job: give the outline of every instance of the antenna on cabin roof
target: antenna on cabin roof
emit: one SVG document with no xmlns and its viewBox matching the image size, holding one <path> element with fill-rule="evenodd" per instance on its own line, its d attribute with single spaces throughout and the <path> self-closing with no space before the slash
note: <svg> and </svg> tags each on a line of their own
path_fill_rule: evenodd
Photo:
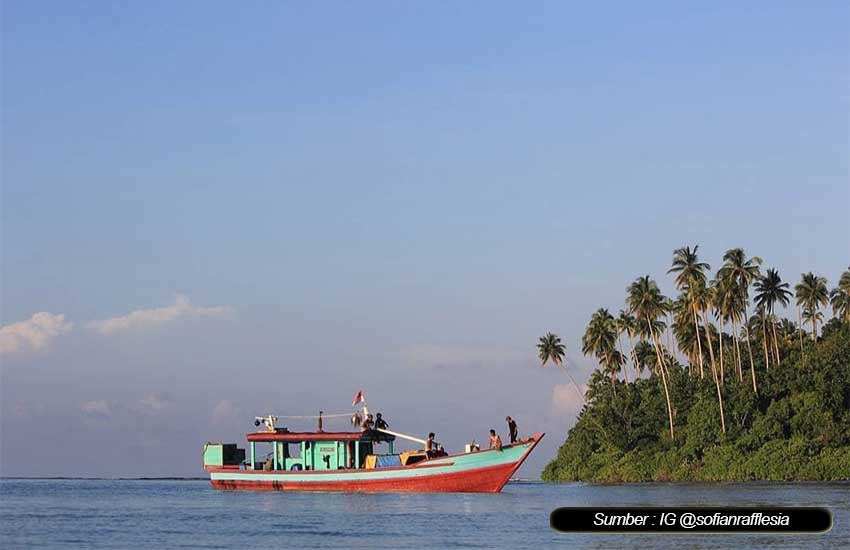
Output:
<svg viewBox="0 0 850 550">
<path fill-rule="evenodd" d="M 267 431 L 274 432 L 275 430 L 275 423 L 278 419 L 278 417 L 273 415 L 269 415 L 264 417 L 255 417 L 254 425 L 258 427 L 262 424 L 266 427 Z"/>
</svg>

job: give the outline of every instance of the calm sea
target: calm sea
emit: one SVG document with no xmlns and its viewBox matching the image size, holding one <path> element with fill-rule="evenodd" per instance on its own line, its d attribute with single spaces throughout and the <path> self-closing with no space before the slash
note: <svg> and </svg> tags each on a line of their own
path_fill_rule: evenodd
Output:
<svg viewBox="0 0 850 550">
<path fill-rule="evenodd" d="M 205 481 L 17 480 L 0 480 L 0 545 L 4 548 L 265 548 L 417 548 L 592 548 L 596 549 L 641 548 L 829 549 L 850 547 L 850 484 L 666 484 L 598 485 L 511 482 L 501 494 L 423 494 L 419 495 L 307 494 L 215 491 Z M 818 535 L 615 535 L 562 535 L 551 531 L 548 524 L 549 513 L 558 506 L 619 505 L 825 505 L 833 511 L 835 525 L 829 533 Z"/>
</svg>

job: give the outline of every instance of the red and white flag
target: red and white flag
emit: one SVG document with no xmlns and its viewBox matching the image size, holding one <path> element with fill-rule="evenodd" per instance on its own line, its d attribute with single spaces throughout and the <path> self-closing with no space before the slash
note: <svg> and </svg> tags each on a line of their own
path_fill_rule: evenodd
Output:
<svg viewBox="0 0 850 550">
<path fill-rule="evenodd" d="M 356 394 L 353 401 L 352 406 L 353 407 L 354 407 L 359 403 L 362 401 L 365 401 L 364 395 L 362 390 L 359 390 Z"/>
</svg>

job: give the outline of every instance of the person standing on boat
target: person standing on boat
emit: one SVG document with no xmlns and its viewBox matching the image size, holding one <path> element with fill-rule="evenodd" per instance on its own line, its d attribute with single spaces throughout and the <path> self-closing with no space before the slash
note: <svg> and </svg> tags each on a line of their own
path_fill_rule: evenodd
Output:
<svg viewBox="0 0 850 550">
<path fill-rule="evenodd" d="M 518 430 L 516 422 L 512 418 L 511 416 L 506 416 L 506 422 L 508 423 L 510 439 L 510 443 L 513 444 L 517 442 L 518 436 Z"/>
<path fill-rule="evenodd" d="M 436 434 L 432 432 L 428 434 L 428 437 L 425 443 L 425 448 L 426 456 L 429 458 L 436 456 L 436 443 L 434 440 Z"/>
<path fill-rule="evenodd" d="M 318 424 L 317 428 L 318 428 L 317 432 L 323 432 L 323 421 L 322 414 L 323 416 L 323 411 L 319 411 L 318 420 Z"/>
<path fill-rule="evenodd" d="M 373 429 L 374 427 L 374 421 L 371 414 L 370 412 L 363 421 L 362 426 L 362 431 L 369 431 Z"/>
<path fill-rule="evenodd" d="M 502 442 L 500 437 L 493 428 L 490 431 L 490 436 L 489 441 L 490 445 L 489 449 L 502 450 Z"/>
<path fill-rule="evenodd" d="M 387 429 L 389 426 L 387 422 L 382 418 L 382 413 L 378 412 L 376 416 L 375 421 L 375 429 Z"/>
</svg>

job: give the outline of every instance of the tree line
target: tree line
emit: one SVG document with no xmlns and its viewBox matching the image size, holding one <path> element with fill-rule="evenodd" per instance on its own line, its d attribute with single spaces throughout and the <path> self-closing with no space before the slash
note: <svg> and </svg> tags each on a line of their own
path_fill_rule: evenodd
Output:
<svg viewBox="0 0 850 550">
<path fill-rule="evenodd" d="M 763 381 L 769 376 L 772 384 L 779 378 L 768 374 L 791 363 L 804 367 L 819 345 L 824 327 L 824 311 L 831 307 L 833 323 L 850 327 L 850 268 L 840 274 L 837 285 L 830 289 L 826 278 L 811 272 L 803 273 L 792 289 L 775 268 L 763 269 L 763 260 L 756 256 L 748 256 L 742 248 L 732 248 L 724 253 L 720 267 L 713 273 L 709 264 L 700 259 L 698 246 L 685 246 L 674 251 L 668 273 L 673 278 L 677 292 L 676 297 L 666 297 L 650 275 L 639 277 L 627 286 L 623 308 L 615 316 L 606 308 L 600 308 L 592 314 L 581 340 L 581 352 L 598 360 L 599 368 L 591 378 L 590 388 L 586 396 L 570 378 L 585 403 L 584 416 L 602 397 L 610 404 L 617 404 L 618 390 L 622 400 L 630 399 L 629 386 L 645 377 L 663 396 L 664 421 L 669 442 L 677 441 L 677 431 L 676 415 L 685 417 L 694 401 L 683 387 L 690 383 L 681 378 L 693 379 L 693 388 L 711 389 L 715 403 L 712 407 L 723 439 L 729 428 L 728 409 L 735 409 L 735 435 L 741 432 L 741 401 L 761 403 L 762 413 L 782 391 L 774 384 L 765 395 L 761 395 Z M 537 354 L 544 366 L 550 362 L 565 368 L 565 347 L 556 334 L 547 333 L 538 340 Z M 797 321 L 779 317 L 778 310 L 790 306 L 793 300 Z M 751 419 L 760 412 L 753 410 Z"/>
</svg>

